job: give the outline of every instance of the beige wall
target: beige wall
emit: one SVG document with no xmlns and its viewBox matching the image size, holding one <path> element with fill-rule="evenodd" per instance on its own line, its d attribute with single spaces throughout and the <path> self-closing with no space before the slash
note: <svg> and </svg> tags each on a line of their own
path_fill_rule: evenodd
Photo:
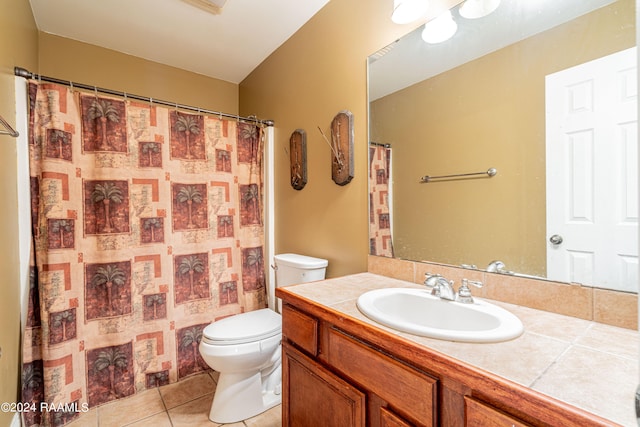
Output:
<svg viewBox="0 0 640 427">
<path fill-rule="evenodd" d="M 16 140 L 9 136 L 0 136 L 0 198 L 2 205 L 0 212 L 0 333 L 0 402 L 14 402 L 17 398 L 20 349 L 19 351 L 20 329 L 20 295 L 18 247 L 17 172 L 17 161 Z M 33 67 L 37 66 L 37 31 L 28 1 L 23 0 L 0 0 L 0 68 L 0 114 L 15 128 L 15 95 L 13 71 L 14 66 L 22 66 Z M 9 426 L 14 414 L 0 411 L 0 425 Z"/>
<path fill-rule="evenodd" d="M 28 70 L 37 73 L 53 77 L 163 100 L 237 115 L 239 98 L 238 85 L 204 76 L 103 48 L 50 34 L 39 33 L 39 69 Z"/>
<path fill-rule="evenodd" d="M 389 0 L 331 0 L 322 10 L 247 77 L 240 85 L 241 114 L 255 114 L 275 120 L 275 161 L 276 253 L 293 252 L 329 259 L 328 277 L 366 271 L 368 250 L 367 141 L 367 57 L 412 29 L 410 25 L 401 26 L 391 23 L 390 16 L 393 2 Z M 334 184 L 331 178 L 331 151 L 318 130 L 319 125 L 327 135 L 331 120 L 342 109 L 350 110 L 354 117 L 355 178 L 344 187 Z M 296 191 L 290 186 L 288 150 L 290 133 L 299 128 L 307 132 L 308 182 L 304 190 Z M 441 11 L 443 2 L 434 2 L 433 12 Z M 458 2 L 449 0 L 449 5 Z"/>
<path fill-rule="evenodd" d="M 454 265 L 467 264 L 486 266 L 494 259 L 500 259 L 513 271 L 546 277 L 545 140 L 545 75 L 635 46 L 634 0 L 623 0 L 562 25 L 373 102 L 371 140 L 382 143 L 391 143 L 393 147 L 394 255 L 406 259 L 435 261 Z M 420 176 L 485 171 L 490 167 L 498 168 L 498 174 L 490 180 L 480 179 L 420 184 Z"/>
</svg>

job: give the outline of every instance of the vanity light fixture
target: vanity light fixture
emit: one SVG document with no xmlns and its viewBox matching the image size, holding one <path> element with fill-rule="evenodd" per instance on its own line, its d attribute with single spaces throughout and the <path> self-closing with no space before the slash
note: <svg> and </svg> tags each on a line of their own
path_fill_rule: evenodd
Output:
<svg viewBox="0 0 640 427">
<path fill-rule="evenodd" d="M 399 24 L 406 24 L 425 17 L 428 10 L 429 3 L 428 0 L 394 0 L 393 12 L 391 18 L 394 23 Z"/>
<path fill-rule="evenodd" d="M 488 15 L 497 9 L 500 3 L 500 0 L 467 0 L 459 7 L 459 14 L 463 17 L 469 19 L 474 19 L 481 18 Z"/>
<path fill-rule="evenodd" d="M 457 30 L 457 25 L 450 11 L 446 9 L 446 11 L 433 20 L 426 23 L 422 34 L 422 38 L 426 43 L 434 44 L 443 42 L 451 38 Z"/>
</svg>

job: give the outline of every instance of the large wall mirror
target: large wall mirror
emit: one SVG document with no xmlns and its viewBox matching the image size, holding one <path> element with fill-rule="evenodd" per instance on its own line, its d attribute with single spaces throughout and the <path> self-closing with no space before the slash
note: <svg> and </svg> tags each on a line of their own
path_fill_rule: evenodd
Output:
<svg viewBox="0 0 640 427">
<path fill-rule="evenodd" d="M 469 19 L 461 18 L 458 5 L 450 10 L 458 31 L 445 42 L 430 44 L 422 39 L 423 26 L 369 57 L 369 104 L 370 254 L 544 278 L 637 293 L 638 269 L 637 74 L 635 0 L 502 0 L 496 10 L 483 18 Z M 486 174 L 493 167 L 497 174 Z"/>
</svg>

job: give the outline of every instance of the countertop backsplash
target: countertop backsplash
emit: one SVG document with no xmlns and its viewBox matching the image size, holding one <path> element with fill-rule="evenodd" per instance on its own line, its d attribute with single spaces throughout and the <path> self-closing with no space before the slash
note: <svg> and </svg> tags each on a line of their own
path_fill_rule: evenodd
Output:
<svg viewBox="0 0 640 427">
<path fill-rule="evenodd" d="M 579 285 L 492 273 L 427 262 L 418 262 L 375 256 L 368 256 L 368 272 L 415 283 L 422 284 L 427 272 L 433 274 L 439 273 L 448 279 L 454 280 L 457 288 L 463 278 L 482 281 L 484 285 L 482 289 L 473 289 L 473 295 L 486 298 L 605 324 L 634 330 L 638 330 L 638 294 L 602 289 Z"/>
</svg>

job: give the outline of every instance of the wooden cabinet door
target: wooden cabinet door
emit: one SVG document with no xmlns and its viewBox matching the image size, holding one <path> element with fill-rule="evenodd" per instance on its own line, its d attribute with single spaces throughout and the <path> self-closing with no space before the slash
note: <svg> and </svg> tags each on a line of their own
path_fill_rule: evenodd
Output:
<svg viewBox="0 0 640 427">
<path fill-rule="evenodd" d="M 465 396 L 465 427 L 531 427 L 531 426 L 518 419 L 504 413 L 488 405 Z"/>
<path fill-rule="evenodd" d="M 412 427 L 412 425 L 395 414 L 385 408 L 380 408 L 380 427 Z"/>
<path fill-rule="evenodd" d="M 325 427 L 329 426 L 352 427 L 364 427 L 366 408 L 365 394 L 348 383 L 336 376 L 314 361 L 303 354 L 287 343 L 283 341 L 283 427 Z"/>
</svg>

